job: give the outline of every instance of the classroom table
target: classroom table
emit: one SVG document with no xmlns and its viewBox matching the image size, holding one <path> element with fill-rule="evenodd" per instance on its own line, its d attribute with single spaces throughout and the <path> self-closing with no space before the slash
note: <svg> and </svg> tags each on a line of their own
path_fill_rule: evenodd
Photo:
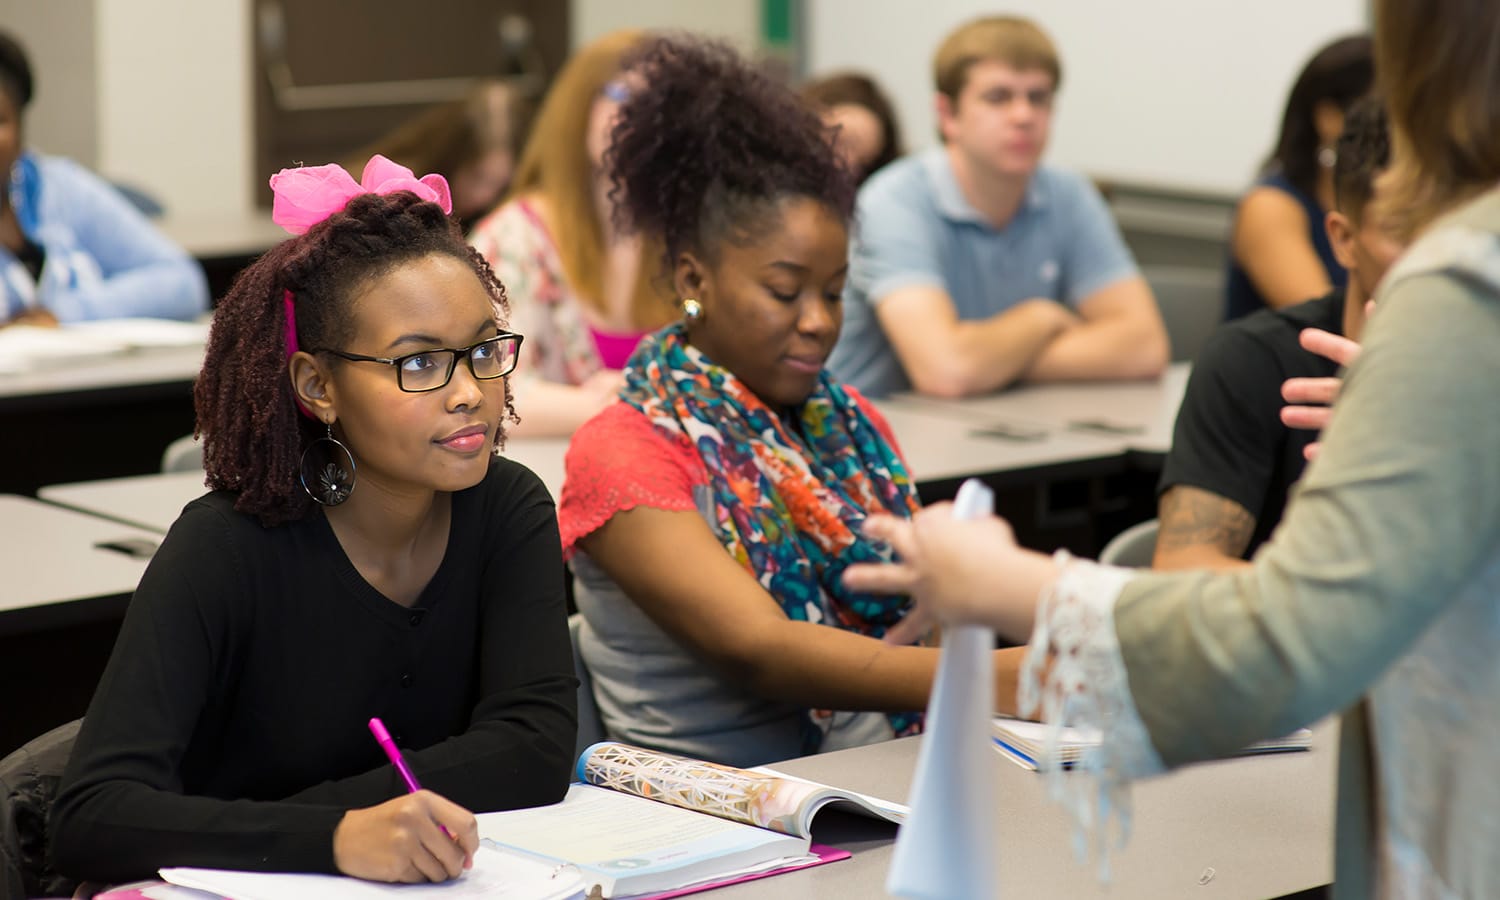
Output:
<svg viewBox="0 0 1500 900">
<path fill-rule="evenodd" d="M 1160 378 L 1147 380 L 1026 385 L 991 394 L 959 399 L 934 398 L 907 392 L 895 396 L 881 408 L 909 408 L 953 417 L 978 428 L 997 428 L 1017 432 L 1040 431 L 1049 438 L 1062 435 L 1093 435 L 1119 439 L 1138 465 L 1160 467 L 1162 459 L 1170 448 L 1173 428 L 1190 370 L 1190 362 L 1173 363 Z"/>
<path fill-rule="evenodd" d="M 986 430 L 983 424 L 954 414 L 948 408 L 898 402 L 876 404 L 890 425 L 915 480 L 920 483 L 949 482 L 977 476 L 996 484 L 1030 483 L 1040 477 L 1062 477 L 1116 470 L 1126 447 L 1124 439 L 1113 435 L 1081 434 L 1056 431 L 1043 434 L 1008 435 Z"/>
<path fill-rule="evenodd" d="M 0 583 L 0 756 L 46 730 L 82 714 L 107 659 L 126 606 L 146 566 L 147 559 L 97 547 L 101 542 L 138 541 L 154 546 L 160 535 L 15 495 L 0 495 L 0 571 L 4 576 Z"/>
<path fill-rule="evenodd" d="M 192 431 L 194 424 L 192 386 L 201 364 L 203 348 L 194 347 L 148 349 L 83 359 L 73 365 L 50 364 L 24 372 L 0 373 L 0 466 L 0 491 L 30 494 L 45 484 L 146 473 L 158 469 L 162 452 L 172 440 Z"/>
<path fill-rule="evenodd" d="M 1195 764 L 1134 785 L 1132 831 L 1127 845 L 1111 855 L 1109 884 L 1099 883 L 1096 864 L 1075 859 L 1071 823 L 1061 808 L 1048 796 L 1044 777 L 995 754 L 997 830 L 994 852 L 998 898 L 1158 898 L 1194 896 L 1254 900 L 1291 894 L 1329 884 L 1333 876 L 1333 827 L 1338 724 L 1331 718 L 1314 726 L 1312 750 Z M 815 831 L 815 839 L 853 852 L 852 859 L 722 889 L 713 894 L 726 900 L 835 900 L 889 896 L 883 887 L 894 849 L 893 827 L 839 815 Z M 772 764 L 773 769 L 899 802 L 908 801 L 921 738 L 910 738 Z"/>
</svg>

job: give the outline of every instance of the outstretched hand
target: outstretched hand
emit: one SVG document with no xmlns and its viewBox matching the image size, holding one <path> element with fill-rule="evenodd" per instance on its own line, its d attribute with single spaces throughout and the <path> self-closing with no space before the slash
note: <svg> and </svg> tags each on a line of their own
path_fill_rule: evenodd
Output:
<svg viewBox="0 0 1500 900">
<path fill-rule="evenodd" d="M 844 574 L 845 584 L 855 591 L 911 595 L 914 605 L 906 617 L 886 633 L 888 643 L 914 643 L 939 622 L 989 624 L 1013 639 L 1024 639 L 1030 631 L 1036 600 L 1043 585 L 1056 575 L 1049 557 L 1019 548 L 1008 522 L 993 516 L 967 520 L 954 519 L 950 502 L 922 509 L 911 521 L 885 516 L 870 517 L 862 529 L 866 537 L 887 541 L 898 556 L 896 563 L 852 565 Z"/>
<path fill-rule="evenodd" d="M 1289 378 L 1282 385 L 1282 396 L 1290 404 L 1282 409 L 1280 416 L 1283 423 L 1292 428 L 1319 430 L 1325 427 L 1331 414 L 1331 408 L 1342 386 L 1342 377 L 1335 376 L 1323 378 Z M 1359 356 L 1361 348 L 1357 342 L 1321 329 L 1307 328 L 1300 333 L 1299 342 L 1303 348 L 1326 358 L 1342 366 L 1349 366 Z M 1305 447 L 1304 454 L 1308 460 L 1315 458 L 1320 449 L 1320 442 L 1315 442 Z"/>
</svg>

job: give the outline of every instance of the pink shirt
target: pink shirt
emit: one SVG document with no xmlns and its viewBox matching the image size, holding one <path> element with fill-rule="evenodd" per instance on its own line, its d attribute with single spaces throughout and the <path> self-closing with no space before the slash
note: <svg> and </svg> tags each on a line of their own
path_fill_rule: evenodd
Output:
<svg viewBox="0 0 1500 900">
<path fill-rule="evenodd" d="M 640 341 L 648 332 L 644 331 L 626 332 L 608 332 L 589 326 L 589 331 L 593 339 L 601 360 L 605 368 L 617 370 L 622 369 Z"/>
</svg>

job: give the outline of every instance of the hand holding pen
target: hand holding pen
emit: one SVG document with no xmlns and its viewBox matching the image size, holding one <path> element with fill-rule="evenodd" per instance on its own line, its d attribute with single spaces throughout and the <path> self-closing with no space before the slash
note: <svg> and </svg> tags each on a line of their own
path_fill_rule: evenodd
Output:
<svg viewBox="0 0 1500 900">
<path fill-rule="evenodd" d="M 458 876 L 473 864 L 473 855 L 478 847 L 477 822 L 471 812 L 429 791 L 423 790 L 379 719 L 371 719 L 370 727 L 410 793 L 373 807 L 348 811 L 333 832 L 333 850 L 336 867 L 345 874 L 375 881 L 415 883 L 445 881 Z"/>
</svg>

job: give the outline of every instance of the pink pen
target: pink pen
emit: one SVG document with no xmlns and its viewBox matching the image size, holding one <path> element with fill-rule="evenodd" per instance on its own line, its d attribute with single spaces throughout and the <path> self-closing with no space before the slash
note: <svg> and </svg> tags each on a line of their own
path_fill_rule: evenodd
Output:
<svg viewBox="0 0 1500 900">
<path fill-rule="evenodd" d="M 368 727 L 392 764 L 405 783 L 409 792 L 414 793 L 422 789 L 388 731 L 379 717 L 372 717 L 368 723 Z M 445 827 L 440 825 L 441 831 L 451 839 L 455 836 Z"/>
<path fill-rule="evenodd" d="M 379 717 L 373 717 L 367 722 L 370 730 L 393 766 L 406 784 L 409 792 L 416 793 L 421 788 L 388 731 Z"/>
</svg>

